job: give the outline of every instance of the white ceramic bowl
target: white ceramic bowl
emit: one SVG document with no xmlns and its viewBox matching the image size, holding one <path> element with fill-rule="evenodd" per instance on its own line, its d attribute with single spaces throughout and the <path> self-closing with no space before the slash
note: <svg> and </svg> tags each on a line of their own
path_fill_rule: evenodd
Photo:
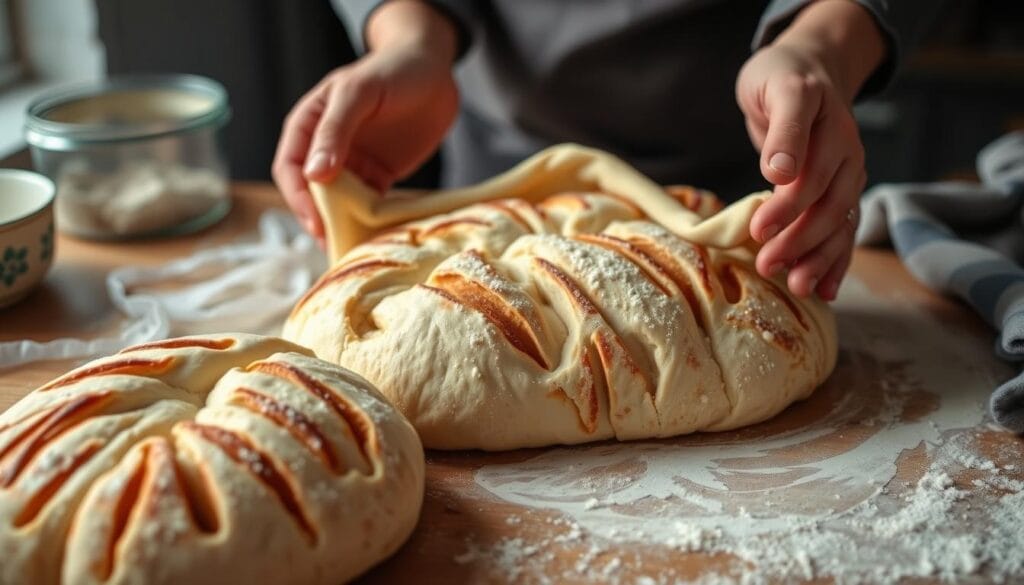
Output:
<svg viewBox="0 0 1024 585">
<path fill-rule="evenodd" d="M 56 186 L 51 180 L 39 174 L 22 170 L 0 169 L 0 307 L 6 307 L 22 299 L 43 279 L 52 263 L 55 246 L 53 207 Z"/>
</svg>

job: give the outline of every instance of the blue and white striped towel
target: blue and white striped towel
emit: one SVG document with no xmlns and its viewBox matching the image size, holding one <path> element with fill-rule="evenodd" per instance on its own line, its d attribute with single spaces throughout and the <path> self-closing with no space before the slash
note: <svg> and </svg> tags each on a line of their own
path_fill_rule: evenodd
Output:
<svg viewBox="0 0 1024 585">
<path fill-rule="evenodd" d="M 982 183 L 950 182 L 923 184 L 885 184 L 876 186 L 866 193 L 861 203 L 862 220 L 855 240 L 860 245 L 876 245 L 890 242 L 911 274 L 934 291 L 959 297 L 1000 332 L 995 351 L 1001 358 L 1017 363 L 1024 362 L 1024 211 L 1024 132 L 1015 132 L 1004 136 L 984 148 L 978 155 L 977 166 Z M 996 422 L 1017 433 L 1024 433 L 1024 372 L 997 387 L 991 398 L 990 409 Z"/>
</svg>

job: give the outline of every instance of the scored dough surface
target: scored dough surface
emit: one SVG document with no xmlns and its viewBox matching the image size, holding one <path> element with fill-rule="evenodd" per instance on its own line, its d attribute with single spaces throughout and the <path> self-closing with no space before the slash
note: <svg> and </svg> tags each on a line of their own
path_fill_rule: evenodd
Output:
<svg viewBox="0 0 1024 585">
<path fill-rule="evenodd" d="M 330 185 L 310 185 L 327 230 L 332 267 L 296 306 L 285 326 L 284 337 L 313 349 L 319 357 L 356 371 L 375 384 L 412 422 L 427 447 L 501 449 L 601 440 L 664 437 L 703 430 L 725 430 L 765 420 L 813 391 L 831 372 L 838 354 L 834 318 L 823 302 L 792 296 L 781 281 L 760 278 L 753 264 L 758 245 L 747 235 L 750 217 L 767 195 L 756 193 L 722 210 L 713 195 L 690 188 L 662 188 L 610 154 L 573 145 L 563 145 L 543 151 L 507 173 L 470 188 L 381 198 L 348 173 Z"/>
<path fill-rule="evenodd" d="M 353 373 L 310 356 L 310 351 L 280 339 L 242 334 L 223 334 L 167 340 L 135 347 L 84 365 L 32 392 L 0 416 L 0 584 L 163 584 L 284 583 L 337 585 L 359 574 L 397 550 L 415 527 L 422 499 L 424 464 L 422 448 L 414 429 L 368 382 Z"/>
</svg>

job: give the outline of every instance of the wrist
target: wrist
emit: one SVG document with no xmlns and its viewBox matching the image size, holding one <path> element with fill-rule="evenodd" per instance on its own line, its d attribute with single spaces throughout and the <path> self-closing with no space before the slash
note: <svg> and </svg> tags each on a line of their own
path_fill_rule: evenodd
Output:
<svg viewBox="0 0 1024 585">
<path fill-rule="evenodd" d="M 851 103 L 865 82 L 884 60 L 887 49 L 886 41 L 873 16 L 862 6 L 851 0 L 818 0 L 805 7 L 773 43 L 798 50 L 819 64 L 847 102 Z"/>
<path fill-rule="evenodd" d="M 458 50 L 458 30 L 450 18 L 424 2 L 417 0 L 387 0 L 370 15 L 366 25 L 365 36 L 367 49 L 372 52 L 381 51 L 411 51 L 449 66 L 453 64 Z"/>
</svg>

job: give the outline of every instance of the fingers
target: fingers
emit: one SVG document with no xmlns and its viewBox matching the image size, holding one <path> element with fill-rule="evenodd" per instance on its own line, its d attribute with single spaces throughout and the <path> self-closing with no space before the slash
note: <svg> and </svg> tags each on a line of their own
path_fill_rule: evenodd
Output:
<svg viewBox="0 0 1024 585">
<path fill-rule="evenodd" d="M 862 168 L 856 166 L 854 162 L 847 160 L 840 165 L 824 195 L 807 209 L 800 217 L 765 245 L 759 253 L 758 262 L 768 269 L 779 263 L 788 264 L 801 258 L 826 240 L 829 236 L 846 223 L 849 210 L 856 204 L 865 176 Z"/>
<path fill-rule="evenodd" d="M 819 145 L 821 132 L 817 132 L 811 139 L 811 149 L 801 176 L 794 182 L 776 187 L 772 196 L 760 206 L 751 219 L 750 228 L 751 237 L 762 243 L 769 241 L 789 226 L 815 202 L 820 198 L 833 179 L 843 161 L 841 147 L 834 141 Z"/>
<path fill-rule="evenodd" d="M 830 80 L 830 72 L 803 51 L 780 47 L 758 51 L 744 66 L 737 80 L 736 93 L 751 140 L 760 153 L 760 169 L 764 177 L 775 186 L 773 193 L 755 212 L 749 226 L 751 237 L 764 245 L 757 256 L 757 271 L 765 277 L 789 268 L 788 285 L 794 293 L 805 296 L 816 292 L 832 299 L 849 264 L 854 230 L 845 215 L 856 203 L 865 180 L 863 150 L 849 104 Z"/>
<path fill-rule="evenodd" d="M 341 166 L 346 163 L 351 143 L 360 125 L 377 111 L 383 98 L 383 90 L 380 84 L 373 80 L 352 76 L 337 79 L 325 97 L 326 103 L 323 113 L 320 117 L 310 143 L 304 169 L 306 179 L 322 182 L 329 182 L 335 178 Z"/>
<path fill-rule="evenodd" d="M 302 170 L 311 139 L 324 107 L 323 98 L 324 90 L 318 86 L 300 100 L 286 118 L 278 144 L 272 168 L 273 177 L 289 206 L 296 215 L 299 221 L 308 232 L 319 238 L 323 238 L 323 226 L 308 189 L 307 182 Z"/>
<path fill-rule="evenodd" d="M 324 238 L 323 224 L 309 191 L 307 183 L 300 166 L 292 164 L 279 166 L 275 164 L 273 176 L 287 203 L 304 229 L 316 238 Z"/>
<path fill-rule="evenodd" d="M 764 108 L 769 123 L 761 152 L 761 172 L 768 181 L 776 185 L 790 184 L 801 174 L 813 125 L 822 107 L 824 91 L 816 76 L 791 74 L 774 79 L 765 87 Z"/>
<path fill-rule="evenodd" d="M 346 160 L 354 136 L 362 122 L 373 114 L 379 106 L 382 92 L 375 82 L 362 81 L 350 74 L 329 76 L 300 100 L 286 118 L 272 168 L 274 178 L 285 199 L 305 229 L 321 241 L 324 236 L 323 224 L 308 188 L 308 181 L 328 182 L 334 179 L 342 166 L 351 161 L 352 168 L 372 186 L 380 188 L 390 185 L 391 179 L 387 169 L 371 160 L 360 157 L 350 161 Z"/>
<path fill-rule="evenodd" d="M 746 115 L 745 120 L 747 131 L 752 143 L 757 151 L 761 151 L 763 147 L 766 135 L 766 133 L 762 125 L 756 122 L 750 117 Z"/>
<path fill-rule="evenodd" d="M 827 301 L 832 301 L 836 299 L 839 288 L 849 266 L 852 258 L 855 228 L 854 228 L 847 244 L 839 258 L 833 263 L 831 267 L 820 280 L 816 290 L 820 298 Z"/>
<path fill-rule="evenodd" d="M 823 289 L 827 281 L 830 287 L 834 284 L 838 287 L 839 275 L 834 274 L 833 269 L 845 254 L 849 254 L 853 244 L 853 235 L 852 222 L 847 221 L 841 225 L 820 245 L 801 259 L 796 264 L 789 272 L 787 279 L 787 285 L 794 294 L 803 297 L 809 296 L 818 289 Z M 829 292 L 834 298 L 834 290 Z M 841 269 L 845 273 L 845 266 Z"/>
<path fill-rule="evenodd" d="M 833 301 L 850 262 L 859 213 L 858 200 L 866 180 L 865 173 L 850 162 L 841 168 L 827 194 L 782 234 L 763 248 L 757 259 L 758 272 L 767 275 L 777 273 L 783 266 L 791 266 L 787 279 L 789 289 L 799 296 L 808 296 L 816 291 L 822 299 Z M 797 258 L 793 262 L 785 258 Z"/>
<path fill-rule="evenodd" d="M 395 173 L 388 168 L 382 163 L 368 156 L 363 155 L 357 152 L 351 152 L 346 162 L 346 167 L 356 175 L 362 179 L 364 183 L 382 194 L 386 192 L 395 181 Z"/>
</svg>

